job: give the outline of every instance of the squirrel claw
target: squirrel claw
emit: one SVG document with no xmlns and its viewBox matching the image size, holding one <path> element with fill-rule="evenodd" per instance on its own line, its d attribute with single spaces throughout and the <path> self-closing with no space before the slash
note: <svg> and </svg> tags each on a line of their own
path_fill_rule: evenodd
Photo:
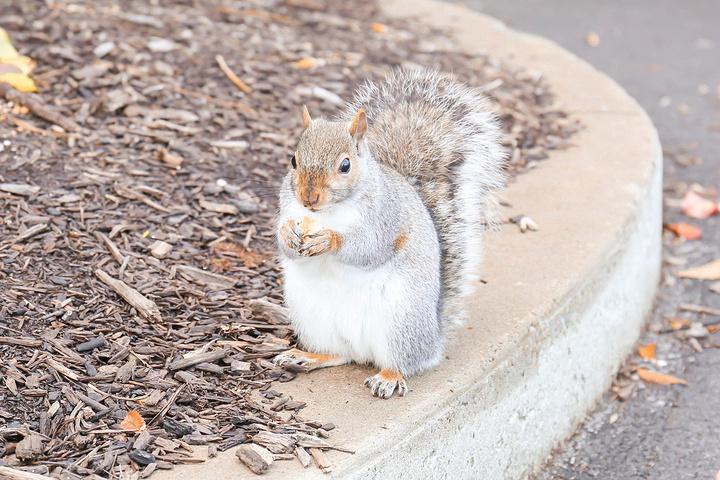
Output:
<svg viewBox="0 0 720 480">
<path fill-rule="evenodd" d="M 299 253 L 304 256 L 316 256 L 328 252 L 330 249 L 330 235 L 324 231 L 316 234 L 309 235 L 305 235 L 303 244 L 300 248 Z"/>
<path fill-rule="evenodd" d="M 308 365 L 311 361 L 306 358 L 295 356 L 290 350 L 277 355 L 271 360 L 275 365 L 289 371 L 297 373 L 304 373 L 310 370 Z"/>
<path fill-rule="evenodd" d="M 322 368 L 341 365 L 348 362 L 346 359 L 340 356 L 329 354 L 322 354 L 307 352 L 294 348 L 279 354 L 273 358 L 273 363 L 278 366 L 290 371 L 298 373 L 303 373 Z"/>
<path fill-rule="evenodd" d="M 391 398 L 396 391 L 399 397 L 404 397 L 408 389 L 407 384 L 402 375 L 398 372 L 383 369 L 377 374 L 369 377 L 365 379 L 364 383 L 371 391 L 374 396 L 385 399 Z"/>
</svg>

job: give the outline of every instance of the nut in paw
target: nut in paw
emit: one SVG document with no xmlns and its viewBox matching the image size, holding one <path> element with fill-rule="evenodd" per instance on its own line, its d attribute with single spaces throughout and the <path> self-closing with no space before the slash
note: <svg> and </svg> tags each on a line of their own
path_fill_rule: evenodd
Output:
<svg viewBox="0 0 720 480">
<path fill-rule="evenodd" d="M 385 399 L 389 398 L 397 391 L 398 396 L 404 396 L 407 392 L 407 385 L 405 380 L 399 372 L 383 369 L 377 374 L 367 378 L 364 383 L 371 391 L 373 395 Z"/>
</svg>

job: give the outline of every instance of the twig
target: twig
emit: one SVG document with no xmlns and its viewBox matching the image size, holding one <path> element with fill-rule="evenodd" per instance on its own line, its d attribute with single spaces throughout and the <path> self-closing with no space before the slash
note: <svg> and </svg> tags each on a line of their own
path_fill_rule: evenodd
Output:
<svg viewBox="0 0 720 480">
<path fill-rule="evenodd" d="M 234 85 L 244 93 L 249 94 L 252 90 L 248 85 L 233 72 L 227 64 L 223 56 L 221 55 L 216 55 L 215 58 L 220 68 L 223 72 Z"/>
<path fill-rule="evenodd" d="M 159 309 L 155 303 L 122 281 L 114 278 L 99 268 L 95 273 L 100 280 L 112 289 L 132 306 L 137 309 L 139 314 L 144 318 L 154 321 L 161 321 L 162 319 Z"/>
<path fill-rule="evenodd" d="M 114 242 L 104 234 L 100 232 L 96 231 L 94 234 L 96 238 L 104 243 L 106 247 L 110 252 L 113 258 L 121 265 L 123 264 L 124 258 L 122 254 Z"/>
<path fill-rule="evenodd" d="M 176 399 L 180 393 L 184 388 L 187 384 L 181 384 L 175 391 L 168 401 L 164 408 L 154 416 L 148 424 L 148 425 L 152 425 L 158 420 L 162 419 L 169 410 L 174 404 Z"/>
<path fill-rule="evenodd" d="M 36 96 L 29 94 L 25 94 L 16 90 L 8 84 L 0 82 L 0 93 L 8 100 L 22 105 L 26 107 L 37 116 L 57 125 L 68 131 L 78 131 L 82 129 L 78 124 L 68 117 L 56 111 L 49 108 L 40 101 Z"/>
<path fill-rule="evenodd" d="M 218 350 L 201 353 L 177 360 L 171 363 L 168 367 L 169 370 L 178 370 L 197 365 L 201 363 L 212 362 L 216 361 L 227 356 L 228 352 L 222 348 Z"/>
<path fill-rule="evenodd" d="M 0 466 L 0 478 L 4 479 L 13 480 L 46 480 L 49 478 L 47 476 L 25 471 L 12 468 L 13 467 Z"/>
<path fill-rule="evenodd" d="M 687 311 L 693 311 L 691 312 L 701 313 L 720 316 L 720 309 L 718 309 L 692 304 L 681 304 L 680 309 Z"/>
</svg>

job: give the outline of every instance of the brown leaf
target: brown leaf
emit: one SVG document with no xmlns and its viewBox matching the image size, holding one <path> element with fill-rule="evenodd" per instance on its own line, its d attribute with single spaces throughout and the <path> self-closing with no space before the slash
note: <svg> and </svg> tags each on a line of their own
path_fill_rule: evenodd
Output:
<svg viewBox="0 0 720 480">
<path fill-rule="evenodd" d="M 718 206 L 715 202 L 705 198 L 693 191 L 688 191 L 682 201 L 682 210 L 689 217 L 701 219 L 708 218 L 718 212 Z"/>
<path fill-rule="evenodd" d="M 702 237 L 702 230 L 697 227 L 687 223 L 675 223 L 665 225 L 666 229 L 672 232 L 677 236 L 683 238 L 687 240 L 696 240 Z"/>
<path fill-rule="evenodd" d="M 706 264 L 681 271 L 676 274 L 678 276 L 684 278 L 688 278 L 702 280 L 720 280 L 720 258 Z"/>
<path fill-rule="evenodd" d="M 146 429 L 147 426 L 145 421 L 137 410 L 130 410 L 126 416 L 120 424 L 121 429 L 126 430 L 138 432 Z"/>
<path fill-rule="evenodd" d="M 656 343 L 650 343 L 645 345 L 638 347 L 638 354 L 645 360 L 650 360 L 655 359 L 656 349 Z"/>
<path fill-rule="evenodd" d="M 255 268 L 262 264 L 265 260 L 265 256 L 257 252 L 251 251 L 239 245 L 226 241 L 215 244 L 214 249 L 216 252 L 223 253 L 239 258 L 245 267 L 250 268 Z"/>
<path fill-rule="evenodd" d="M 642 368 L 639 368 L 636 370 L 641 379 L 647 383 L 651 383 L 663 385 L 672 385 L 676 384 L 687 385 L 687 381 L 677 377 L 670 375 Z"/>
<path fill-rule="evenodd" d="M 689 320 L 680 318 L 671 318 L 670 320 L 669 318 L 669 323 L 672 330 L 678 330 L 689 327 L 691 323 Z"/>
</svg>

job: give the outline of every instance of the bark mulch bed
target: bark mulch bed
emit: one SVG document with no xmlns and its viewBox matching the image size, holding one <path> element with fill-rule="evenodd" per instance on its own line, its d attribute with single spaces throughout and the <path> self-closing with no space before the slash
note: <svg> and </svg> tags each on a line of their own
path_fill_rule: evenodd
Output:
<svg viewBox="0 0 720 480">
<path fill-rule="evenodd" d="M 0 26 L 8 30 L 18 50 L 39 62 L 34 77 L 42 92 L 34 98 L 0 88 L 0 465 L 65 478 L 137 478 L 176 464 L 200 462 L 217 452 L 251 441 L 272 451 L 245 449 L 245 461 L 259 471 L 274 460 L 294 459 L 329 470 L 322 452 L 332 447 L 331 424 L 300 417 L 303 399 L 291 399 L 273 390 L 273 382 L 291 380 L 297 373 L 275 368 L 269 359 L 293 343 L 292 332 L 273 306 L 282 302 L 273 238 L 274 197 L 300 129 L 299 105 L 307 104 L 314 115 L 332 115 L 364 78 L 380 78 L 391 66 L 432 65 L 484 89 L 497 102 L 512 152 L 511 173 L 530 168 L 551 149 L 564 147 L 577 126 L 558 109 L 541 78 L 482 57 L 460 55 L 441 33 L 381 19 L 373 2 L 298 0 L 262 0 L 241 2 L 13 0 L 0 11 Z"/>
</svg>

